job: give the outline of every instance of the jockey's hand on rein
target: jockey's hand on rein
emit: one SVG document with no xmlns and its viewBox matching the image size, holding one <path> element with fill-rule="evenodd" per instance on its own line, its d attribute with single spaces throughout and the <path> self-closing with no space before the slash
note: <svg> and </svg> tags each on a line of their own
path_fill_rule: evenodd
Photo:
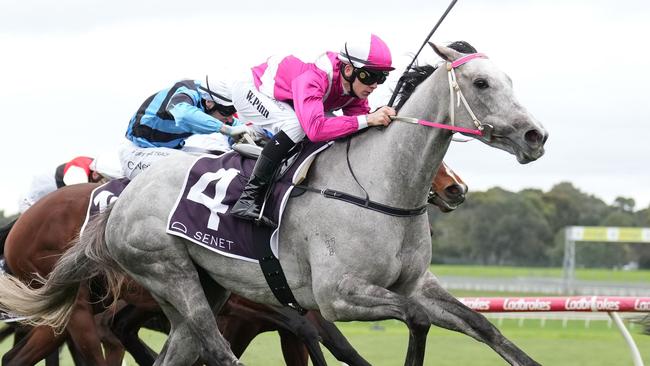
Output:
<svg viewBox="0 0 650 366">
<path fill-rule="evenodd" d="M 392 107 L 384 106 L 378 109 L 372 113 L 368 114 L 366 118 L 368 126 L 387 126 L 391 121 L 390 116 L 396 116 L 396 111 Z"/>
</svg>

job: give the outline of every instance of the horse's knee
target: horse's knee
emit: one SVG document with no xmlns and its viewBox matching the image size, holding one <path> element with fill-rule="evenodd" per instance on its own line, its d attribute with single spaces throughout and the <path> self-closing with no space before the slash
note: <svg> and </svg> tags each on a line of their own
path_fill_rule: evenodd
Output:
<svg viewBox="0 0 650 366">
<path fill-rule="evenodd" d="M 319 333 L 317 329 L 313 325 L 307 321 L 303 319 L 295 328 L 295 333 L 301 338 L 306 341 L 311 341 L 320 342 L 321 338 Z"/>
<path fill-rule="evenodd" d="M 426 308 L 416 301 L 412 300 L 405 306 L 406 310 L 406 319 L 408 324 L 410 328 L 415 330 L 428 332 L 432 322 L 427 312 Z"/>
</svg>

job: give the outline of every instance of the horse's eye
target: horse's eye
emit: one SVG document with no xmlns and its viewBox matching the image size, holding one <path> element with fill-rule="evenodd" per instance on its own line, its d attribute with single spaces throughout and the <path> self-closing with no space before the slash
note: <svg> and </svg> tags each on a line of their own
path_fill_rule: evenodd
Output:
<svg viewBox="0 0 650 366">
<path fill-rule="evenodd" d="M 489 87 L 487 80 L 483 79 L 479 78 L 481 79 L 476 79 L 473 83 L 477 88 L 481 89 L 485 89 Z"/>
</svg>

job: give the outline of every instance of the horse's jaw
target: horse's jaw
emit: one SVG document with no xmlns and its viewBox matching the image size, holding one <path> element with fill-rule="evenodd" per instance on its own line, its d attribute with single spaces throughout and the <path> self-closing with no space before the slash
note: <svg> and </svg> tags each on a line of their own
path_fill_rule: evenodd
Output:
<svg viewBox="0 0 650 366">
<path fill-rule="evenodd" d="M 536 149 L 531 149 L 526 147 L 506 136 L 504 137 L 498 136 L 500 137 L 493 137 L 490 141 L 480 140 L 491 146 L 507 152 L 515 156 L 518 162 L 523 165 L 535 161 L 544 155 L 545 151 L 543 147 Z"/>
<path fill-rule="evenodd" d="M 545 152 L 544 146 L 548 136 L 548 132 L 531 116 L 526 114 L 526 118 L 520 118 L 513 123 L 511 122 L 505 123 L 500 118 L 490 117 L 485 118 L 483 122 L 495 127 L 491 135 L 481 136 L 477 137 L 477 139 L 490 146 L 507 152 L 515 156 L 517 160 L 520 164 L 526 164 L 541 158 Z M 520 126 L 526 126 L 529 128 L 520 128 Z"/>
</svg>

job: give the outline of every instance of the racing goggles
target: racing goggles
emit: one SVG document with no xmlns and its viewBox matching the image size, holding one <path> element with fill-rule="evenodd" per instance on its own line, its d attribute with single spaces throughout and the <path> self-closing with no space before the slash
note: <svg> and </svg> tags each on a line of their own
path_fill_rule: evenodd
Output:
<svg viewBox="0 0 650 366">
<path fill-rule="evenodd" d="M 232 115 L 236 113 L 237 112 L 235 107 L 233 106 L 225 106 L 215 102 L 213 107 L 206 111 L 209 113 L 211 113 L 215 111 L 219 112 L 222 116 L 227 117 Z"/>
<path fill-rule="evenodd" d="M 370 70 L 362 68 L 356 68 L 357 79 L 365 85 L 382 84 L 386 81 L 388 75 L 388 71 Z"/>
</svg>

